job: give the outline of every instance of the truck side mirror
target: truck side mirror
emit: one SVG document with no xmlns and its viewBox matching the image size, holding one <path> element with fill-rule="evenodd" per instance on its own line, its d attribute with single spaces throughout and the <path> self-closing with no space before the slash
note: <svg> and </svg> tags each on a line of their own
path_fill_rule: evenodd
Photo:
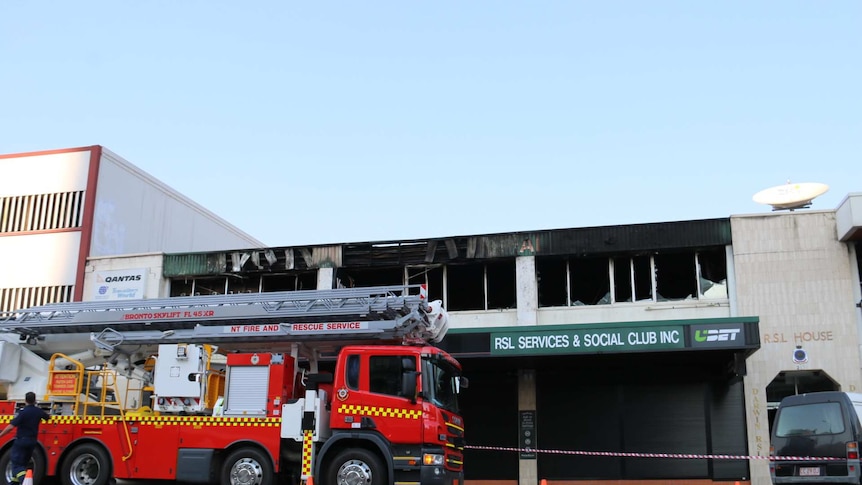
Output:
<svg viewBox="0 0 862 485">
<path fill-rule="evenodd" d="M 401 395 L 410 399 L 411 404 L 415 404 L 417 399 L 416 397 L 417 391 L 417 378 L 419 373 L 415 371 L 407 371 L 402 374 Z"/>
<path fill-rule="evenodd" d="M 469 386 L 469 382 L 468 378 L 462 376 L 458 376 L 456 380 L 456 393 L 460 393 L 461 389 L 467 389 Z"/>
</svg>

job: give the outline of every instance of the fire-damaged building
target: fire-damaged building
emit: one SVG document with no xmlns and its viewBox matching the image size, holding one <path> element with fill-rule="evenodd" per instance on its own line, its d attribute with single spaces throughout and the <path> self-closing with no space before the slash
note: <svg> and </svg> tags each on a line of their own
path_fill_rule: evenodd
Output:
<svg viewBox="0 0 862 485">
<path fill-rule="evenodd" d="M 460 401 L 467 426 L 466 480 L 512 484 L 534 480 L 628 480 L 661 479 L 746 480 L 750 477 L 743 378 L 747 359 L 760 345 L 757 316 L 734 311 L 731 223 L 728 218 L 693 221 L 449 237 L 420 240 L 369 242 L 164 255 L 159 262 L 173 296 L 412 284 L 427 284 L 429 300 L 442 299 L 450 315 L 450 330 L 441 345 L 460 360 L 471 383 Z M 739 460 L 684 459 L 647 457 L 654 453 L 717 454 L 739 455 Z M 118 260 L 93 261 L 95 269 L 117 268 Z M 610 451 L 620 456 L 599 456 Z M 638 452 L 645 457 L 623 456 Z"/>
<path fill-rule="evenodd" d="M 664 483 L 769 483 L 769 431 L 774 411 L 782 397 L 801 392 L 862 389 L 860 342 L 862 287 L 862 194 L 850 194 L 836 210 L 776 212 L 715 219 L 372 242 L 154 255 L 172 296 L 426 283 L 429 299 L 441 299 L 449 312 L 450 330 L 441 345 L 461 361 L 471 386 L 460 397 L 467 430 L 466 480 L 472 483 L 514 485 L 518 483 L 618 483 L 660 480 Z M 121 260 L 92 261 L 96 269 L 118 269 Z"/>
</svg>

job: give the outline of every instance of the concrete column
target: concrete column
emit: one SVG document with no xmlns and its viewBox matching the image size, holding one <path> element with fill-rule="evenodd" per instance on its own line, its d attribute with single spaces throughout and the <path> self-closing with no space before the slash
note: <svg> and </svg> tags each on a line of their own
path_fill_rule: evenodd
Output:
<svg viewBox="0 0 862 485">
<path fill-rule="evenodd" d="M 526 325 L 537 325 L 538 296 L 535 257 L 534 255 L 521 255 L 516 258 L 516 293 L 517 315 L 517 322 L 519 326 Z"/>
<path fill-rule="evenodd" d="M 317 290 L 324 290 L 333 289 L 334 281 L 334 268 L 330 266 L 331 267 L 321 267 L 318 269 L 317 280 Z"/>
<path fill-rule="evenodd" d="M 518 407 L 519 411 L 536 411 L 536 394 L 535 371 L 531 369 L 520 369 L 518 375 Z M 537 459 L 519 459 L 519 485 L 537 485 L 539 482 L 537 470 Z M 541 445 L 537 442 L 536 447 L 541 449 Z M 537 422 L 537 435 L 540 434 Z M 520 422 L 515 424 L 520 427 Z"/>
</svg>

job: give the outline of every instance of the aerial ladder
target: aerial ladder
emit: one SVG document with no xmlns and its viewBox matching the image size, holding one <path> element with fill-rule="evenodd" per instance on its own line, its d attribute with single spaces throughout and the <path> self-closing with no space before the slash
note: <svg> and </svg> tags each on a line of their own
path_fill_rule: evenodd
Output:
<svg viewBox="0 0 862 485">
<path fill-rule="evenodd" d="M 426 285 L 405 285 L 340 289 L 178 297 L 155 299 L 60 303 L 33 307 L 13 313 L 0 321 L 0 332 L 17 334 L 20 341 L 34 345 L 48 334 L 72 334 L 89 333 L 94 349 L 83 353 L 87 361 L 106 361 L 122 374 L 131 375 L 137 366 L 152 365 L 145 354 L 161 344 L 181 344 L 179 351 L 189 351 L 189 343 L 206 343 L 201 359 L 209 360 L 214 345 L 224 352 L 259 350 L 289 352 L 294 359 L 303 358 L 308 362 L 310 373 L 317 373 L 319 356 L 333 353 L 346 344 L 378 344 L 382 342 L 440 342 L 448 329 L 448 319 L 440 301 L 428 302 Z M 69 382 L 85 383 L 83 378 L 72 378 L 86 366 L 74 356 L 52 355 L 47 390 L 59 388 L 59 392 L 49 393 L 59 398 L 70 398 Z M 142 372 L 151 375 L 152 368 Z"/>
<path fill-rule="evenodd" d="M 331 483 L 359 473 L 405 484 L 462 483 L 463 426 L 454 396 L 466 384 L 456 360 L 435 346 L 446 334 L 449 321 L 440 301 L 429 302 L 425 285 L 395 286 L 49 304 L 18 311 L 0 320 L 0 332 L 18 336 L 19 343 L 34 346 L 47 336 L 88 334 L 93 349 L 77 354 L 52 354 L 44 396 L 53 413 L 69 424 L 92 424 L 95 415 L 108 427 L 121 423 L 118 437 L 98 442 L 104 454 L 92 453 L 93 430 L 74 427 L 63 455 L 35 454 L 44 475 L 58 475 L 65 485 L 77 485 L 83 481 L 100 485 L 98 477 L 75 477 L 79 447 L 118 478 L 167 479 L 235 485 L 269 485 L 279 473 L 300 481 L 319 474 Z M 136 466 L 137 459 L 159 453 L 173 467 Z M 212 432 L 227 422 L 260 428 L 252 432 Z M 186 436 L 181 425 L 197 418 L 198 435 Z M 420 436 L 430 422 L 444 431 L 431 438 Z M 145 445 L 174 439 L 182 435 L 180 447 Z M 388 387 L 375 387 L 375 377 L 390 377 L 396 383 Z M 333 372 L 320 370 L 322 361 L 330 362 Z M 352 375 L 353 364 L 361 367 L 361 374 Z M 390 409 L 392 414 L 380 415 L 376 409 Z M 407 434 L 404 421 L 411 421 L 411 431 Z M 210 431 L 213 437 L 197 441 Z M 265 430 L 279 427 L 275 435 Z"/>
</svg>

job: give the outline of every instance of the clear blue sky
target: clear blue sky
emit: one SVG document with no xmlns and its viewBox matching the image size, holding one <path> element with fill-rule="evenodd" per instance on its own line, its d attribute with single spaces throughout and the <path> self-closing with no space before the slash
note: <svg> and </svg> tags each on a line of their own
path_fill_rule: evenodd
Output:
<svg viewBox="0 0 862 485">
<path fill-rule="evenodd" d="M 786 181 L 827 183 L 831 191 L 814 201 L 813 209 L 834 209 L 848 193 L 862 191 L 862 11 L 861 1 L 487 1 L 251 2 L 200 0 L 43 2 L 0 1 L 0 154 L 101 144 L 271 246 L 397 239 L 711 218 L 770 211 L 752 201 L 754 192 Z"/>
</svg>

